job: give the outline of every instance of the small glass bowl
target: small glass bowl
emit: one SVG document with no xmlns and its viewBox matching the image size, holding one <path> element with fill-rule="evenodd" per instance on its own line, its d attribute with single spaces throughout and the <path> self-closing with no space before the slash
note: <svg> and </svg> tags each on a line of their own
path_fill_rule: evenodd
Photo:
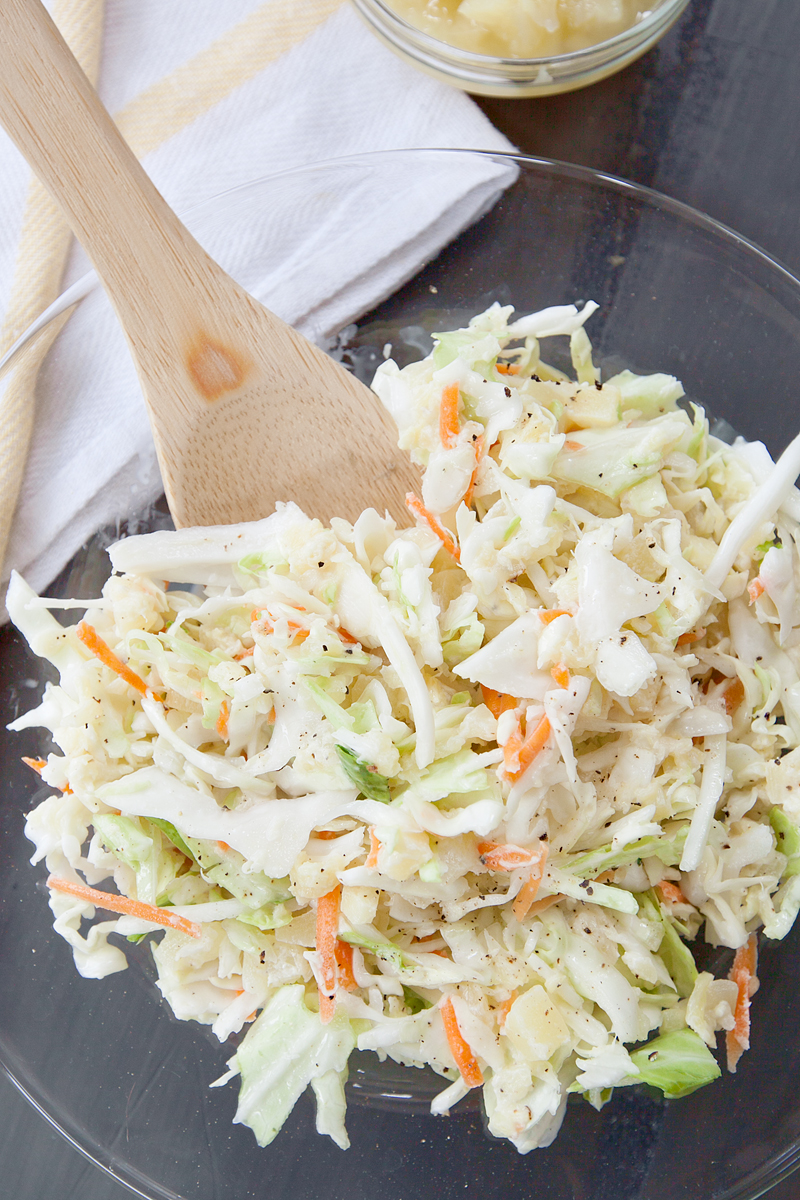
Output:
<svg viewBox="0 0 800 1200">
<path fill-rule="evenodd" d="M 453 46 L 426 33 L 403 18 L 383 0 L 353 0 L 355 7 L 370 28 L 382 42 L 411 64 L 441 80 L 471 93 L 509 98 L 544 96 L 577 89 L 596 82 L 622 69 L 650 49 L 667 31 L 687 6 L 688 0 L 658 0 L 637 24 L 607 40 L 569 53 L 529 59 L 506 58 L 480 54 Z"/>
</svg>

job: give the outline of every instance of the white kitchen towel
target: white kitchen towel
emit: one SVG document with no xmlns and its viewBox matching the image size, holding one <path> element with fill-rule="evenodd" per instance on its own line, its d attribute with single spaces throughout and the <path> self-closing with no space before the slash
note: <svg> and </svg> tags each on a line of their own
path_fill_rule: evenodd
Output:
<svg viewBox="0 0 800 1200">
<path fill-rule="evenodd" d="M 159 189 L 220 262 L 275 311 L 321 341 L 392 291 L 481 212 L 513 175 L 513 165 L 432 155 L 423 172 L 398 165 L 390 177 L 371 174 L 357 155 L 377 151 L 439 145 L 505 151 L 512 148 L 466 95 L 413 70 L 376 41 L 349 6 L 336 0 L 159 0 L 106 0 L 99 88 L 102 97 Z M 37 589 L 43 589 L 96 527 L 137 513 L 161 492 L 146 412 L 122 335 L 103 295 L 96 290 L 77 308 L 37 376 L 32 437 L 2 574 L 16 566 Z M 19 255 L 30 173 L 14 147 L 0 130 L 0 309 L 5 309 L 25 274 Z M 209 198 L 269 175 L 340 156 L 346 158 L 322 189 L 311 166 L 300 204 L 257 205 L 246 187 L 226 203 L 246 215 L 209 232 Z M 82 251 L 74 247 L 63 279 L 66 287 L 89 269 Z M 0 406 L 14 381 L 13 375 L 0 381 Z M 7 320 L 4 329 L 8 343 L 21 331 Z M 369 236 L 351 237 L 355 224 Z"/>
</svg>

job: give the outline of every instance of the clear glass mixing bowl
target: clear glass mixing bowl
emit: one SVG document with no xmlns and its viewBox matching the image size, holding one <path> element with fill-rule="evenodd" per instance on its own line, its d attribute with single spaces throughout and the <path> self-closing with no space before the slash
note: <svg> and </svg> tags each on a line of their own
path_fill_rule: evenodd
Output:
<svg viewBox="0 0 800 1200">
<path fill-rule="evenodd" d="M 0 815 L 0 1058 L 19 1088 L 69 1140 L 113 1176 L 150 1200 L 434 1200 L 536 1196 L 537 1200 L 753 1200 L 800 1163 L 800 958 L 797 935 L 762 946 L 752 1045 L 737 1071 L 685 1100 L 666 1103 L 644 1088 L 623 1088 L 600 1114 L 576 1099 L 553 1146 L 525 1157 L 485 1134 L 477 1098 L 471 1095 L 449 1118 L 431 1118 L 426 1107 L 439 1082 L 421 1072 L 357 1056 L 349 1085 L 351 1150 L 344 1153 L 314 1132 L 313 1105 L 304 1097 L 272 1146 L 259 1150 L 249 1130 L 232 1124 L 236 1087 L 208 1090 L 231 1053 L 200 1026 L 176 1022 L 158 997 L 146 947 L 132 947 L 130 970 L 97 983 L 76 976 L 67 945 L 52 932 L 41 868 L 31 869 L 22 816 L 36 801 L 37 781 L 19 757 L 42 749 L 36 732 L 11 736 L 4 723 L 32 705 L 46 675 L 11 628 L 0 630 L 0 757 L 3 783 Z M 337 352 L 368 380 L 388 341 L 401 362 L 425 353 L 431 331 L 457 324 L 495 299 L 523 310 L 592 298 L 602 305 L 589 327 L 603 369 L 665 370 L 682 378 L 689 396 L 708 406 L 722 432 L 730 426 L 778 452 L 797 428 L 796 382 L 800 375 L 800 283 L 758 249 L 708 219 L 660 195 L 587 170 L 536 160 L 453 151 L 415 150 L 376 154 L 298 169 L 227 193 L 191 214 L 191 229 L 246 285 L 286 266 L 331 207 L 359 197 L 351 251 L 357 256 L 369 234 L 370 197 L 418 198 L 421 181 L 437 188 L 479 178 L 494 185 L 479 195 L 479 218 L 339 339 Z M 95 595 L 107 571 L 102 533 L 74 559 L 52 590 L 71 595 Z M 300 255 L 308 269 L 325 270 L 326 248 L 317 237 L 315 256 Z M 715 967 L 724 970 L 731 955 L 708 952 Z M 106 304 L 98 290 L 81 307 Z M 59 370 L 57 342 L 47 370 Z"/>
</svg>

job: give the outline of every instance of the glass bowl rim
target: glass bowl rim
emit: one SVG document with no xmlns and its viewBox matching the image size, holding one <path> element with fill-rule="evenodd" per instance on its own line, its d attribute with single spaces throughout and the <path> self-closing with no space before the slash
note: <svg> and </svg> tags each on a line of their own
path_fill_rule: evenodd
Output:
<svg viewBox="0 0 800 1200">
<path fill-rule="evenodd" d="M 309 173 L 350 164 L 356 166 L 389 160 L 397 157 L 414 159 L 428 155 L 471 156 L 508 161 L 549 175 L 607 187 L 616 192 L 640 200 L 697 228 L 703 228 L 729 244 L 752 254 L 778 272 L 786 282 L 800 291 L 800 279 L 779 259 L 754 241 L 707 213 L 656 189 L 590 166 L 517 152 L 465 147 L 448 147 L 431 145 L 369 151 L 317 160 L 285 168 L 217 192 L 186 208 L 177 215 L 185 222 L 233 197 L 295 174 Z M 93 268 L 67 288 L 38 315 L 0 359 L 0 380 L 14 367 L 25 347 L 59 315 L 76 305 L 100 283 Z"/>
<path fill-rule="evenodd" d="M 712 234 L 728 245 L 752 255 L 775 272 L 800 295 L 800 280 L 781 261 L 757 244 L 710 215 L 659 190 L 589 166 L 521 153 L 470 148 L 426 146 L 370 151 L 298 164 L 220 191 L 183 210 L 182 219 L 188 219 L 229 199 L 278 179 L 352 164 L 356 166 L 399 158 L 410 158 L 434 155 L 479 157 L 513 162 L 555 179 L 568 179 L 605 188 L 638 201 Z M 72 1128 L 48 1111 L 45 1098 L 37 1096 L 39 1081 L 31 1078 L 29 1087 L 23 1080 L 27 1073 L 6 1046 L 0 1030 L 0 1069 L 17 1091 L 66 1142 L 110 1178 L 144 1200 L 151 1200 L 152 1191 L 142 1191 L 135 1181 L 139 1171 L 129 1163 L 103 1162 L 103 1147 L 96 1145 L 90 1132 Z M 715 1200 L 755 1200 L 800 1168 L 800 1139 L 798 1135 L 785 1149 L 718 1195 Z M 34 321 L 0 361 L 0 377 L 11 368 L 25 345 L 60 313 L 72 307 L 100 283 L 92 269 L 68 289 Z M 182 1200 L 174 1191 L 154 1180 L 138 1180 L 149 1188 L 153 1183 L 162 1197 Z M 686 0 L 666 0 L 679 5 Z"/>
</svg>

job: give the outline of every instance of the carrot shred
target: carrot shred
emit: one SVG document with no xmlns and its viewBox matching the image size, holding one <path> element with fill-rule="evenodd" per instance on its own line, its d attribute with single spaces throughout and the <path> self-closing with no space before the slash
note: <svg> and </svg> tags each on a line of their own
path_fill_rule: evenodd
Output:
<svg viewBox="0 0 800 1200">
<path fill-rule="evenodd" d="M 738 1061 L 744 1051 L 748 1050 L 750 1045 L 750 998 L 758 985 L 756 972 L 757 962 L 757 943 L 755 934 L 751 933 L 746 943 L 736 951 L 734 962 L 728 977 L 736 983 L 738 991 L 734 1017 L 734 1027 L 726 1033 L 726 1049 L 728 1072 L 735 1073 Z"/>
<path fill-rule="evenodd" d="M 217 840 L 216 844 L 219 849 L 224 853 L 230 851 L 230 846 L 226 842 L 221 840 Z"/>
<path fill-rule="evenodd" d="M 335 888 L 325 895 L 318 898 L 316 912 L 316 949 L 319 959 L 320 980 L 319 989 L 320 1016 L 324 1025 L 330 1021 L 334 1013 L 337 976 L 335 951 L 338 929 L 341 894 L 341 885 L 337 884 Z"/>
<path fill-rule="evenodd" d="M 760 577 L 757 577 L 751 581 L 747 589 L 749 597 L 749 603 L 752 605 L 766 590 L 765 586 Z"/>
<path fill-rule="evenodd" d="M 108 645 L 98 634 L 94 627 L 81 620 L 76 629 L 76 633 L 79 639 L 101 662 L 115 672 L 127 683 L 143 695 L 147 695 L 150 690 L 142 678 L 121 661 Z"/>
<path fill-rule="evenodd" d="M 340 836 L 340 831 L 328 830 L 316 830 L 313 836 L 320 840 L 333 840 Z"/>
<path fill-rule="evenodd" d="M 656 885 L 661 894 L 663 900 L 669 904 L 687 904 L 688 902 L 679 886 L 669 880 L 663 879 Z"/>
<path fill-rule="evenodd" d="M 531 904 L 526 914 L 527 917 L 531 917 L 545 911 L 566 897 L 560 893 L 556 893 L 540 899 Z"/>
<path fill-rule="evenodd" d="M 369 827 L 370 841 L 370 849 L 364 865 L 370 869 L 376 869 L 378 865 L 378 856 L 381 846 L 381 844 L 374 831 L 374 827 Z"/>
<path fill-rule="evenodd" d="M 335 1013 L 335 996 L 329 996 L 320 990 L 319 993 L 319 1015 L 322 1024 L 329 1024 Z"/>
<path fill-rule="evenodd" d="M 257 623 L 261 624 L 264 633 L 269 634 L 275 632 L 275 625 L 271 617 L 265 614 L 263 610 L 254 609 L 251 613 L 251 623 Z M 287 626 L 290 632 L 293 636 L 290 640 L 302 642 L 309 636 L 310 630 L 304 626 L 290 619 L 287 619 Z M 298 609 L 298 611 L 306 611 L 303 609 Z"/>
<path fill-rule="evenodd" d="M 537 610 L 539 618 L 544 624 L 548 624 L 563 615 L 571 615 L 568 610 L 552 609 L 541 609 Z"/>
<path fill-rule="evenodd" d="M 46 764 L 46 760 L 40 758 L 36 759 L 22 755 L 21 761 L 27 765 L 36 772 L 40 776 Z"/>
<path fill-rule="evenodd" d="M 420 499 L 412 491 L 406 494 L 406 504 L 410 511 L 420 520 L 427 524 L 434 534 L 439 538 L 444 548 L 456 562 L 460 562 L 460 550 L 452 535 L 442 525 L 436 516 L 425 507 Z"/>
<path fill-rule="evenodd" d="M 473 1052 L 461 1034 L 452 1001 L 449 997 L 444 997 L 440 1004 L 440 1009 L 446 1036 L 451 1053 L 465 1084 L 470 1088 L 478 1087 L 483 1084 L 483 1076 Z"/>
<path fill-rule="evenodd" d="M 700 626 L 694 629 L 686 632 L 677 638 L 676 646 L 682 646 L 691 644 L 701 639 L 705 634 L 706 630 Z"/>
<path fill-rule="evenodd" d="M 531 733 L 522 738 L 521 731 L 511 737 L 505 744 L 504 749 L 505 771 L 507 776 L 512 782 L 516 782 L 530 765 L 546 744 L 551 732 L 550 722 L 547 716 L 543 715 Z"/>
<path fill-rule="evenodd" d="M 340 639 L 344 642 L 355 645 L 361 644 L 358 638 L 357 638 L 344 628 L 340 626 L 335 630 Z"/>
<path fill-rule="evenodd" d="M 510 871 L 532 862 L 535 856 L 528 850 L 515 845 L 490 842 L 479 842 L 477 846 L 477 850 L 483 864 L 489 871 Z"/>
<path fill-rule="evenodd" d="M 530 875 L 513 902 L 512 911 L 517 921 L 522 921 L 529 912 L 538 892 L 548 854 L 548 842 L 540 842 L 540 848 L 538 857 L 533 863 Z"/>
<path fill-rule="evenodd" d="M 73 881 L 50 875 L 46 881 L 48 888 L 76 897 L 105 910 L 131 916 L 177 930 L 195 938 L 200 938 L 203 932 L 201 925 L 186 918 L 173 913 L 169 910 L 124 896 L 110 894 Z"/>
<path fill-rule="evenodd" d="M 583 450 L 585 447 L 582 443 L 572 440 L 566 440 L 563 444 L 564 449 L 574 452 Z"/>
<path fill-rule="evenodd" d="M 221 702 L 218 718 L 216 722 L 216 731 L 222 739 L 228 740 L 228 723 L 230 712 L 230 701 L 226 699 Z"/>
<path fill-rule="evenodd" d="M 732 716 L 738 709 L 745 697 L 745 689 L 742 680 L 737 676 L 725 690 L 723 694 L 723 702 L 727 716 Z"/>
<path fill-rule="evenodd" d="M 518 997 L 518 990 L 514 989 L 508 999 L 498 1004 L 495 1010 L 496 1013 L 498 1026 L 502 1027 L 505 1023 L 509 1012 L 513 1004 Z"/>
<path fill-rule="evenodd" d="M 353 946 L 336 938 L 334 951 L 338 972 L 338 984 L 345 990 L 352 990 L 358 987 L 353 971 Z"/>
<path fill-rule="evenodd" d="M 567 667 L 563 663 L 559 663 L 551 668 L 551 676 L 558 687 L 565 689 L 569 687 L 570 677 Z"/>
<path fill-rule="evenodd" d="M 521 369 L 518 364 L 511 364 L 496 362 L 495 366 L 498 373 L 502 375 L 515 375 L 519 374 Z"/>
<path fill-rule="evenodd" d="M 462 501 L 469 508 L 471 504 L 478 473 L 483 456 L 484 444 L 484 437 L 480 434 L 474 442 L 475 460 L 475 464 L 467 491 L 464 496 Z"/>
<path fill-rule="evenodd" d="M 481 684 L 482 699 L 494 717 L 498 719 L 503 712 L 516 708 L 519 703 L 518 699 L 512 696 L 501 693 Z"/>
<path fill-rule="evenodd" d="M 440 405 L 439 424 L 439 434 L 442 445 L 446 450 L 454 446 L 460 428 L 459 419 L 459 388 L 457 383 L 452 383 L 443 388 Z"/>
</svg>

